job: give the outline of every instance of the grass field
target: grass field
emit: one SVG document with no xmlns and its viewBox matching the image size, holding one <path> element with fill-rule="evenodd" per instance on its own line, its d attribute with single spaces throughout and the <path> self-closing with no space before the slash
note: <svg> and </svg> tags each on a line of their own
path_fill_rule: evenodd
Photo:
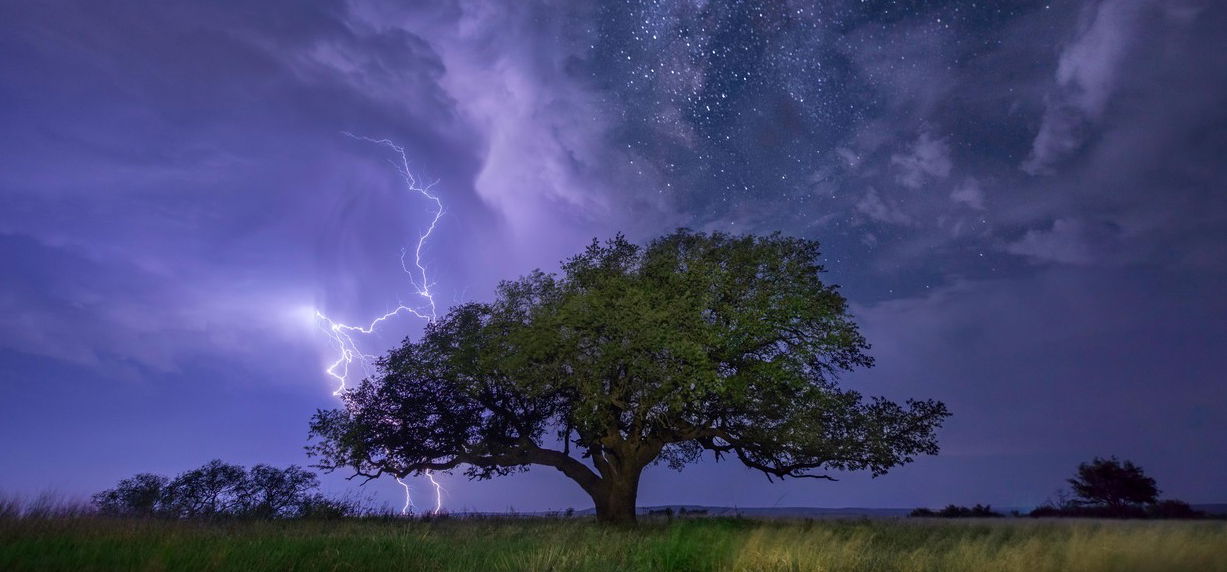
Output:
<svg viewBox="0 0 1227 572">
<path fill-rule="evenodd" d="M 432 522 L 393 520 L 194 523 L 159 521 L 120 521 L 90 518 L 0 519 L 0 570 L 443 570 L 1168 570 L 1227 571 L 1227 524 L 1223 522 L 1049 521 L 1002 519 L 979 521 L 900 520 L 826 521 L 763 521 L 728 519 L 649 521 L 634 529 L 610 529 L 583 520 L 440 520 Z"/>
</svg>

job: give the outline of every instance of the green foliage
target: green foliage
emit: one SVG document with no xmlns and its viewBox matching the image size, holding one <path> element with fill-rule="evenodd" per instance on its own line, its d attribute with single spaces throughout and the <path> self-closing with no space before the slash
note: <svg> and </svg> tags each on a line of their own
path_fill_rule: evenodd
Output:
<svg viewBox="0 0 1227 572">
<path fill-rule="evenodd" d="M 326 469 L 349 467 L 370 478 L 463 467 L 471 478 L 491 478 L 538 464 L 556 467 L 593 496 L 598 513 L 631 519 L 639 476 L 645 465 L 661 461 L 677 469 L 698 459 L 704 451 L 737 460 L 772 477 L 828 477 L 827 470 L 867 470 L 878 476 L 918 455 L 938 452 L 935 431 L 949 414 L 939 401 L 908 401 L 902 405 L 837 387 L 838 374 L 872 364 L 868 349 L 836 287 L 822 282 L 817 242 L 778 235 L 740 237 L 681 230 L 640 247 L 618 237 L 604 244 L 596 242 L 563 264 L 561 277 L 537 271 L 500 285 L 494 302 L 462 304 L 428 327 L 419 342 L 408 341 L 378 362 L 379 374 L 344 394 L 345 409 L 319 412 L 312 421 L 312 452 Z"/>
<path fill-rule="evenodd" d="M 1004 520 L 982 521 L 849 521 L 767 522 L 721 519 L 674 519 L 672 524 L 651 520 L 634 529 L 598 527 L 588 520 L 445 520 L 430 522 L 396 520 L 266 521 L 207 523 L 138 519 L 70 519 L 41 521 L 0 519 L 0 569 L 11 571 L 36 570 L 360 570 L 734 570 L 755 571 L 782 570 L 1102 571 L 1137 570 L 1227 571 L 1227 525 L 1220 522 L 1125 522 Z"/>
</svg>

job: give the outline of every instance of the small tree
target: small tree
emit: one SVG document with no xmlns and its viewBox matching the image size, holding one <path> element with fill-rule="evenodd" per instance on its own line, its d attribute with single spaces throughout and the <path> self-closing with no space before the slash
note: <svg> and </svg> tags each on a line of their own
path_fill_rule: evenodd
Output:
<svg viewBox="0 0 1227 572">
<path fill-rule="evenodd" d="M 149 473 L 142 473 L 119 482 L 116 488 L 103 491 L 93 495 L 92 499 L 96 507 L 104 514 L 119 516 L 151 516 L 163 512 L 166 507 L 166 490 L 169 480 L 166 476 Z"/>
<path fill-rule="evenodd" d="M 167 487 L 168 508 L 180 517 L 206 517 L 236 513 L 244 505 L 248 487 L 246 470 L 241 466 L 228 464 L 220 460 L 213 460 L 201 467 L 179 474 Z"/>
<path fill-rule="evenodd" d="M 247 515 L 263 518 L 271 518 L 290 515 L 300 509 L 299 504 L 309 497 L 309 493 L 320 486 L 316 474 L 293 465 L 283 469 L 261 464 L 253 467 L 247 474 L 247 482 L 243 492 L 243 506 L 240 511 Z"/>
<path fill-rule="evenodd" d="M 359 513 L 363 507 L 356 501 L 326 497 L 316 492 L 320 483 L 316 474 L 294 465 L 281 469 L 266 465 L 256 465 L 249 471 L 243 467 L 214 460 L 198 468 L 182 473 L 172 480 L 162 475 L 143 473 L 119 482 L 116 487 L 94 494 L 92 499 L 100 513 L 118 516 L 147 516 L 160 515 L 183 518 L 214 517 L 219 516 L 236 517 L 279 518 L 324 515 L 351 515 Z"/>
<path fill-rule="evenodd" d="M 660 461 L 678 469 L 709 451 L 718 459 L 731 457 L 771 478 L 806 477 L 834 480 L 825 470 L 867 470 L 877 476 L 920 455 L 938 453 L 935 431 L 948 414 L 944 404 L 929 400 L 899 404 L 837 387 L 839 373 L 872 364 L 868 348 L 836 287 L 822 282 L 817 242 L 774 235 L 766 237 L 697 234 L 682 230 L 639 247 L 620 236 L 603 245 L 597 242 L 563 264 L 563 277 L 538 272 L 500 285 L 494 302 L 463 304 L 427 327 L 420 341 L 408 341 L 377 363 L 379 373 L 343 395 L 345 409 L 317 412 L 310 429 L 317 441 L 309 448 L 326 471 L 346 467 L 367 478 L 466 468 L 469 478 L 487 479 L 542 464 L 559 470 L 591 495 L 600 522 L 634 522 L 638 484 L 644 467 Z"/>
<path fill-rule="evenodd" d="M 1146 476 L 1140 467 L 1127 460 L 1122 463 L 1115 457 L 1104 459 L 1096 457 L 1092 462 L 1080 464 L 1075 478 L 1068 479 L 1079 504 L 1104 506 L 1113 512 L 1121 512 L 1128 508 L 1143 504 L 1154 504 L 1160 491 L 1156 488 L 1156 480 Z"/>
</svg>

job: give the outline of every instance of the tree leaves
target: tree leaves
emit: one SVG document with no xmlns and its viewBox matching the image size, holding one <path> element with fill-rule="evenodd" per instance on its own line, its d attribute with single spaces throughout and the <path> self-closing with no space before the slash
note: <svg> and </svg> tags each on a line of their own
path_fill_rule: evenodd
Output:
<svg viewBox="0 0 1227 572">
<path fill-rule="evenodd" d="M 365 477 L 467 467 L 471 478 L 489 478 L 536 463 L 557 467 L 589 489 L 611 479 L 628 478 L 659 459 L 678 469 L 710 450 L 718 458 L 733 457 L 771 477 L 824 477 L 826 470 L 868 470 L 877 476 L 922 454 L 938 453 L 935 432 L 949 413 L 939 401 L 908 401 L 903 405 L 841 389 L 835 384 L 840 373 L 874 363 L 837 287 L 822 282 L 817 242 L 779 235 L 741 236 L 680 230 L 639 247 L 620 236 L 604 243 L 596 241 L 563 264 L 561 277 L 537 271 L 500 285 L 493 302 L 463 304 L 427 328 L 420 342 L 408 341 L 380 361 L 377 375 L 344 394 L 344 410 L 318 413 L 312 424 L 313 452 L 327 469 L 349 466 Z M 589 466 L 570 457 L 573 449 Z"/>
</svg>

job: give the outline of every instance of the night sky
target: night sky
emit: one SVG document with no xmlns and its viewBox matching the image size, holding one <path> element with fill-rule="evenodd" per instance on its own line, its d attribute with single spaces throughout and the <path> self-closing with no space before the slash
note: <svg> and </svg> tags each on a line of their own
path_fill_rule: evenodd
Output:
<svg viewBox="0 0 1227 572">
<path fill-rule="evenodd" d="M 305 464 L 307 421 L 315 409 L 337 406 L 325 368 L 336 356 L 312 311 L 357 324 L 417 297 L 399 261 L 431 220 L 432 204 L 404 188 L 389 149 L 344 134 L 390 139 L 403 146 L 413 173 L 433 186 L 447 210 L 422 254 L 440 305 L 489 298 L 497 281 L 557 264 L 592 240 L 623 232 L 639 242 L 680 227 L 738 233 L 778 231 L 823 241 L 828 280 L 840 284 L 872 345 L 878 366 L 844 377 L 844 384 L 868 394 L 943 399 L 954 414 L 939 435 L 944 451 L 874 479 L 853 473 L 836 482 L 797 480 L 774 484 L 735 463 L 703 462 L 678 474 L 661 465 L 645 473 L 640 504 L 908 507 L 952 503 L 1024 506 L 1042 503 L 1087 459 L 1114 454 L 1141 464 L 1168 496 L 1195 502 L 1227 502 L 1227 42 L 1227 4 L 1213 0 L 1124 0 L 1029 2 L 559 2 L 0 2 L 0 389 L 0 492 L 84 496 L 139 471 L 174 474 L 216 458 L 238 463 Z M 530 510 L 591 506 L 581 489 L 547 467 L 480 484 L 444 477 L 452 510 Z M 403 316 L 364 341 L 375 354 L 420 331 L 423 321 Z M 367 485 L 379 500 L 397 501 L 395 482 Z M 357 485 L 330 477 L 330 491 Z"/>
</svg>

